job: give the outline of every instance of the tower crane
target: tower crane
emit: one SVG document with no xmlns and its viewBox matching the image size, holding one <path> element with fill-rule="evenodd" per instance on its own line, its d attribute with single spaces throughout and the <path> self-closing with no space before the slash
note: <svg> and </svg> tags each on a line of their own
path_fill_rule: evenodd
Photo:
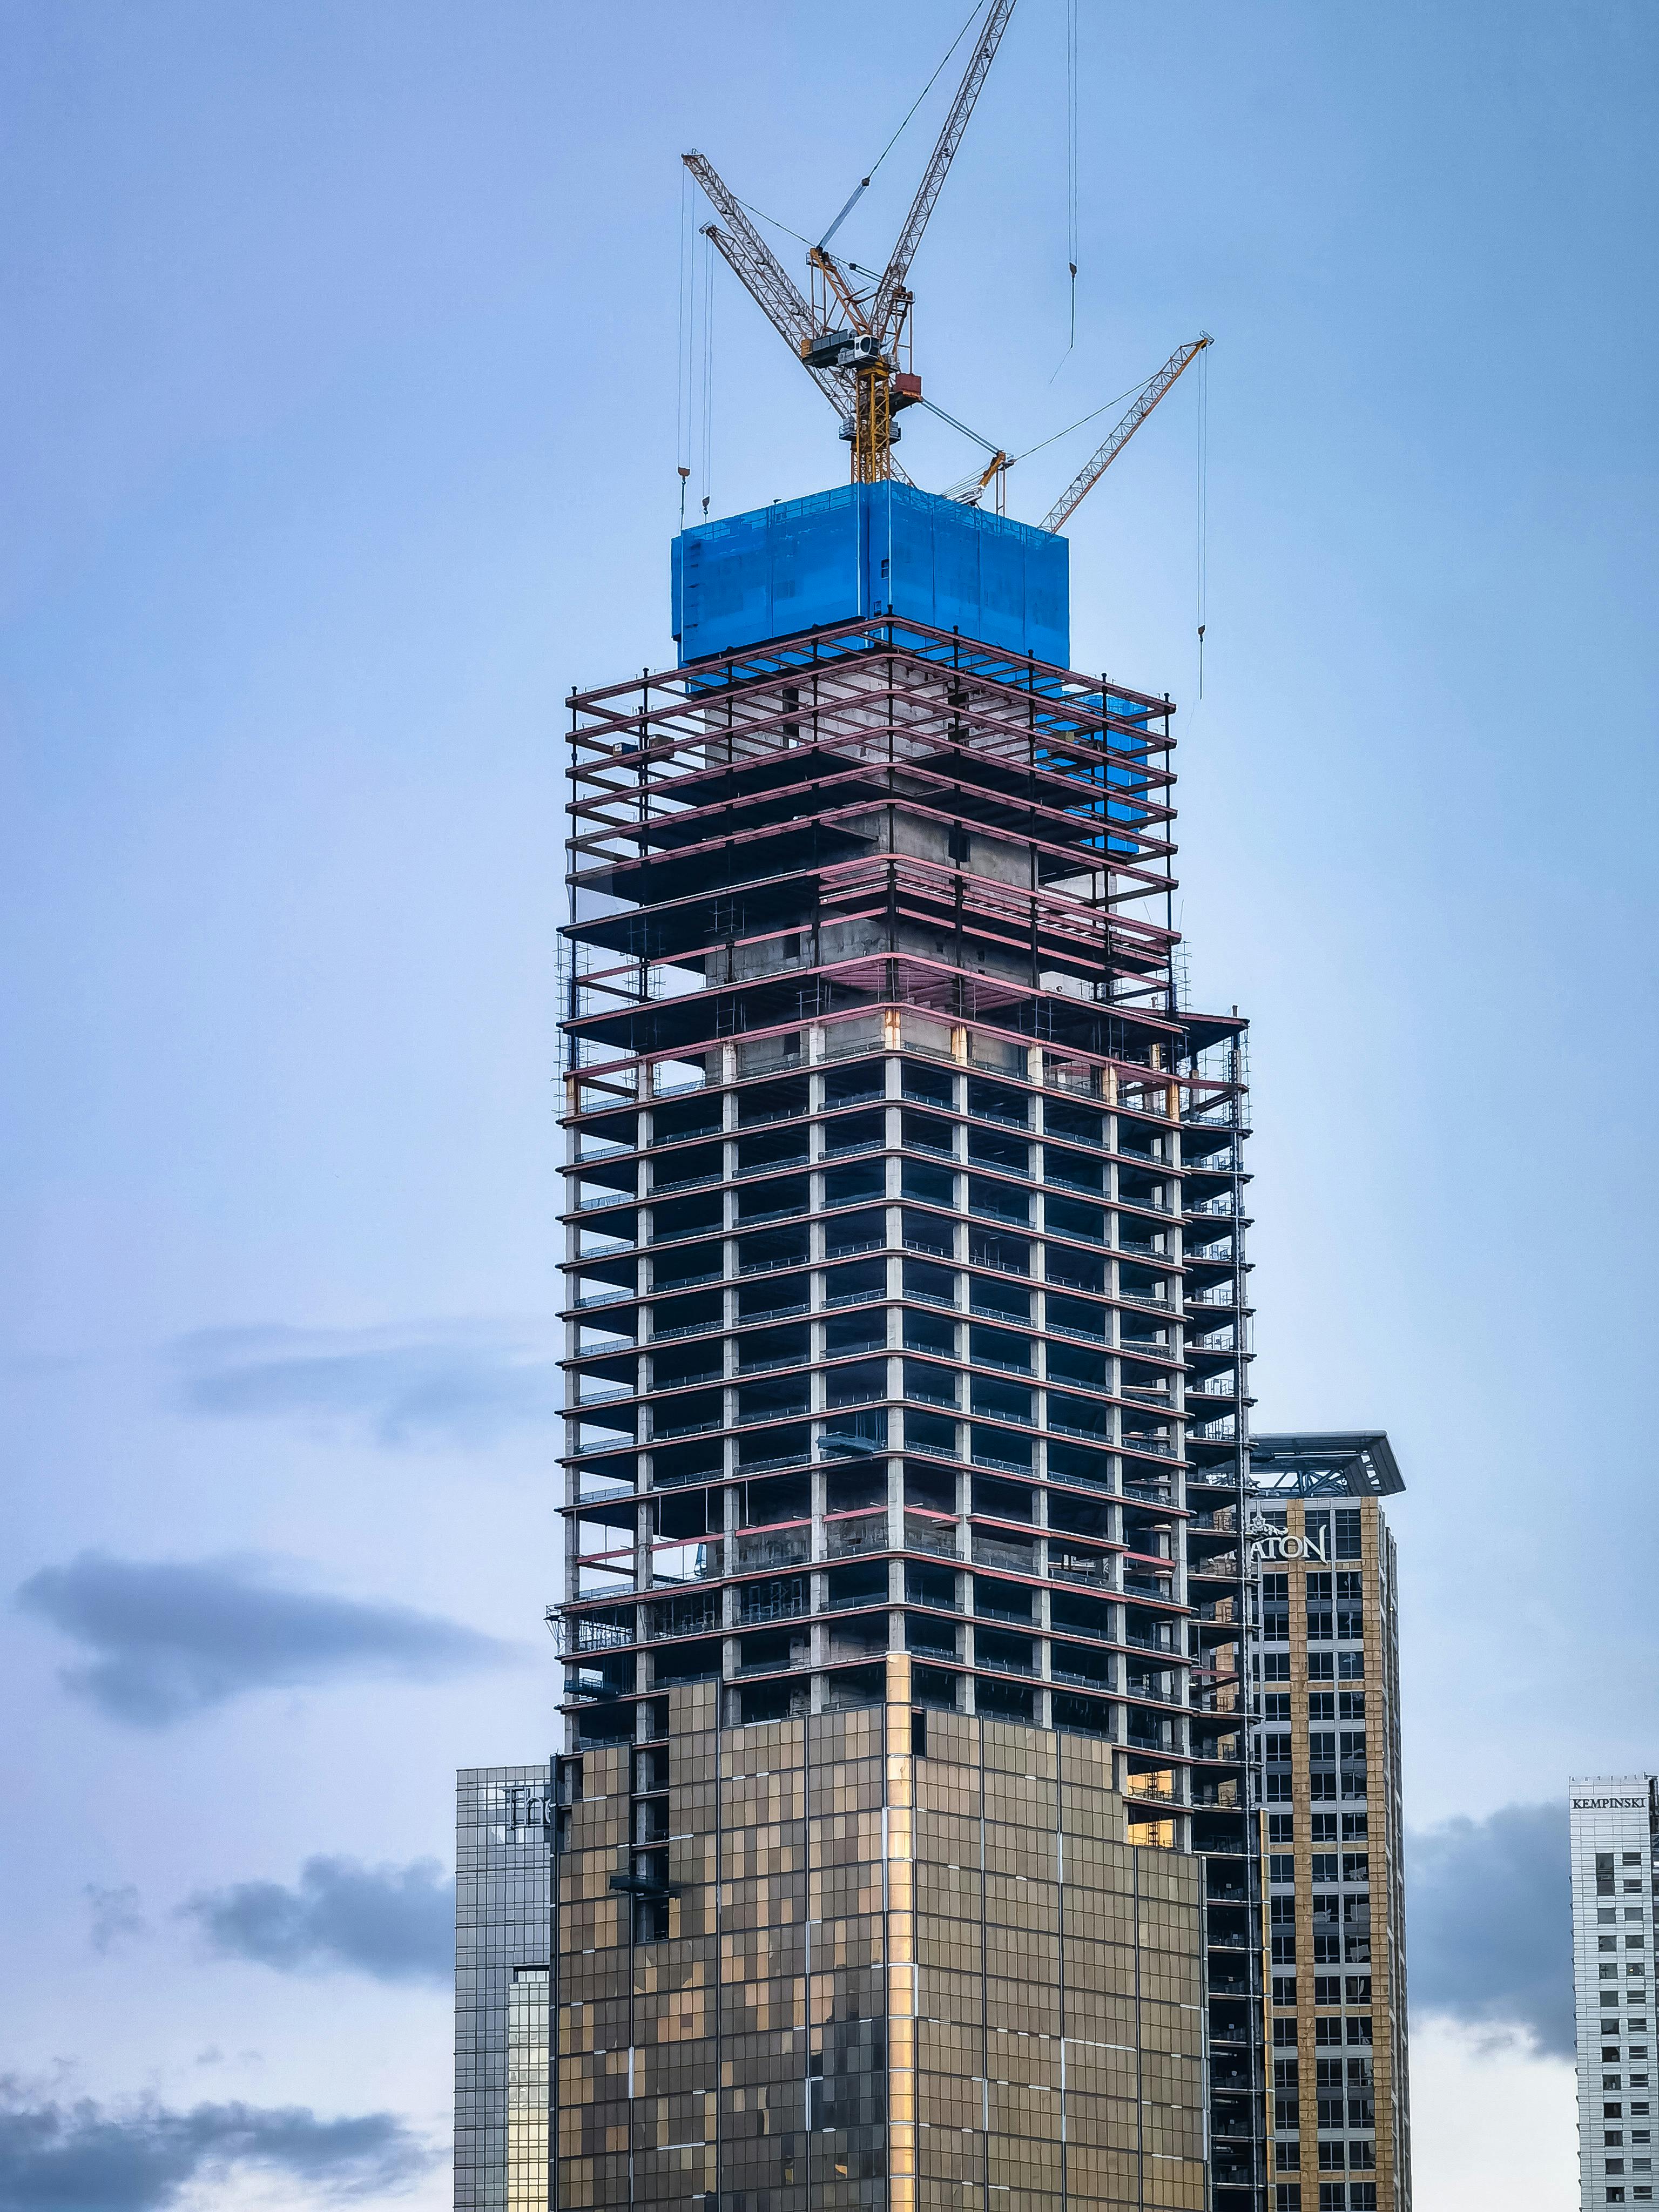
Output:
<svg viewBox="0 0 1659 2212">
<path fill-rule="evenodd" d="M 921 379 L 911 371 L 908 326 L 914 296 L 906 285 L 908 270 L 1017 1 L 992 0 L 962 81 L 885 268 L 872 287 L 854 282 L 862 273 L 828 251 L 828 240 L 854 202 L 810 254 L 814 297 L 806 298 L 755 229 L 738 199 L 701 153 L 688 152 L 684 161 L 724 222 L 705 225 L 703 231 L 841 415 L 842 436 L 851 446 L 854 481 L 878 481 L 897 471 L 890 450 L 900 434 L 893 416 L 921 398 Z"/>
<path fill-rule="evenodd" d="M 836 410 L 851 450 L 853 481 L 909 480 L 891 452 L 901 434 L 894 417 L 919 403 L 984 447 L 992 459 L 945 495 L 976 505 L 994 480 L 997 512 L 1004 511 L 1006 472 L 1015 459 L 922 398 L 921 380 L 911 368 L 908 274 L 1017 2 L 991 0 L 956 94 L 887 263 L 879 277 L 830 251 L 830 242 L 872 180 L 865 176 L 818 243 L 809 249 L 810 294 L 802 290 L 762 237 L 743 204 L 703 155 L 690 150 L 682 160 L 719 217 L 702 230 Z M 1042 520 L 1040 528 L 1055 534 L 1193 361 L 1213 341 L 1204 333 L 1180 347 L 1135 394 L 1126 413 Z"/>
<path fill-rule="evenodd" d="M 1196 340 L 1182 345 L 1135 395 L 1129 408 L 1101 446 L 1080 470 L 1038 526 L 1050 533 L 1056 533 L 1193 360 L 1213 342 L 1207 333 L 1201 333 Z"/>
</svg>

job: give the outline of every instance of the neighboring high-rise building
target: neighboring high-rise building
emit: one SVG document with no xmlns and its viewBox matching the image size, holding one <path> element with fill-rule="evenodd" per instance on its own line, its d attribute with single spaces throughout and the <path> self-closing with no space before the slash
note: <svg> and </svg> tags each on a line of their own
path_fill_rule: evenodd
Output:
<svg viewBox="0 0 1659 2212">
<path fill-rule="evenodd" d="M 1305 1802 L 1378 1821 L 1375 1856 L 1387 1969 L 1273 2006 L 1264 1944 L 1275 1904 L 1250 1778 L 1254 1569 L 1240 1536 L 1253 1495 L 1247 1427 L 1243 1020 L 1188 1008 L 1174 966 L 1172 702 L 1071 669 L 1065 540 L 884 481 L 686 531 L 674 548 L 676 666 L 572 696 L 567 1036 L 568 1421 L 561 1642 L 567 1723 L 543 1834 L 501 1817 L 483 1831 L 552 1853 L 546 2013 L 534 2012 L 541 1956 L 520 1931 L 470 1940 L 496 1963 L 471 2137 L 501 2147 L 466 2206 L 693 2205 L 702 2212 L 1070 2212 L 1070 2207 L 1303 2212 L 1407 2205 L 1391 1553 L 1364 1483 L 1354 1617 L 1323 1640 L 1365 1661 L 1325 1692 L 1320 1631 L 1283 1695 L 1344 1699 L 1346 1762 L 1310 1737 Z M 1272 2124 L 1270 2057 L 1289 2063 L 1304 2009 L 1310 2086 L 1342 2033 L 1341 2162 Z M 511 2193 L 511 2081 L 551 2069 L 546 2196 Z M 1358 1872 L 1331 1885 L 1360 1935 Z M 1364 1795 L 1367 1739 L 1389 1808 Z"/>
<path fill-rule="evenodd" d="M 1279 2212 L 1407 2212 L 1412 2203 L 1407 2032 L 1400 1705 L 1395 1545 L 1378 1501 L 1404 1488 L 1387 1436 L 1375 1432 L 1255 1436 L 1250 1445 L 1252 1486 L 1247 1551 L 1257 1610 L 1249 1660 L 1251 1705 L 1261 1795 L 1270 2032 L 1273 2204 Z"/>
<path fill-rule="evenodd" d="M 1659 1779 L 1651 1775 L 1575 1778 L 1569 1783 L 1581 2199 L 1583 2212 L 1654 2201 L 1653 2063 L 1656 2024 L 1653 1963 L 1655 1896 L 1659 1891 Z"/>
<path fill-rule="evenodd" d="M 549 2145 L 549 1994 L 550 1978 L 553 1768 L 545 1760 L 538 1765 L 461 1770 L 458 1777 L 456 1861 L 455 2212 L 547 2212 Z"/>
</svg>

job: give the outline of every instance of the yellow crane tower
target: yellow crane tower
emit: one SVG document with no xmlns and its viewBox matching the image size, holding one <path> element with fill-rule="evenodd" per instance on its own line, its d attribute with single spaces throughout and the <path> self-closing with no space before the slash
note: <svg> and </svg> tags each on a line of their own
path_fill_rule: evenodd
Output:
<svg viewBox="0 0 1659 2212">
<path fill-rule="evenodd" d="M 896 472 L 890 450 L 899 434 L 893 417 L 921 398 L 921 379 L 911 371 L 907 326 L 913 298 L 905 279 L 1017 0 L 993 0 L 953 102 L 886 266 L 874 283 L 859 283 L 859 271 L 829 251 L 829 241 L 870 181 L 865 178 L 821 241 L 810 251 L 814 297 L 804 295 L 756 230 L 738 199 L 701 153 L 687 152 L 684 161 L 725 222 L 704 226 L 706 235 L 803 363 L 842 418 L 842 435 L 851 444 L 854 481 L 878 481 Z"/>
<path fill-rule="evenodd" d="M 703 225 L 702 234 L 719 252 L 836 410 L 850 451 L 854 482 L 910 479 L 891 453 L 901 434 L 896 417 L 906 408 L 920 404 L 986 449 L 992 459 L 945 495 L 976 505 L 994 483 L 996 511 L 1004 512 L 1009 454 L 923 398 L 921 380 L 912 366 L 908 319 L 915 298 L 907 283 L 908 271 L 1017 1 L 991 0 L 958 88 L 887 264 L 878 277 L 830 251 L 830 242 L 872 181 L 864 177 L 821 240 L 809 250 L 810 293 L 803 292 L 757 229 L 742 204 L 702 153 L 686 152 L 684 164 L 721 220 Z M 1044 518 L 1041 528 L 1056 533 L 1190 363 L 1212 340 L 1205 333 L 1182 346 L 1136 392 L 1127 412 Z"/>
</svg>

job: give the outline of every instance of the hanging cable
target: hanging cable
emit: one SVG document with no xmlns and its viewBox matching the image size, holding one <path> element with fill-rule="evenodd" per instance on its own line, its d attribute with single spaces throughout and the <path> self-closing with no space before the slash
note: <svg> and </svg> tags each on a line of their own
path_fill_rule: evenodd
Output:
<svg viewBox="0 0 1659 2212">
<path fill-rule="evenodd" d="M 1078 0 L 1066 0 L 1066 246 L 1069 282 L 1069 319 L 1067 344 L 1048 382 L 1052 385 L 1066 365 L 1075 348 L 1079 237 L 1078 203 L 1079 141 L 1078 118 Z"/>
<path fill-rule="evenodd" d="M 713 376 L 714 359 L 713 317 L 714 247 L 712 240 L 705 238 L 702 336 L 702 514 L 708 518 L 712 491 L 713 413 Z"/>
<path fill-rule="evenodd" d="M 1206 623 L 1207 556 L 1207 347 L 1200 357 L 1197 396 L 1197 688 L 1199 700 L 1203 698 L 1204 653 Z"/>
<path fill-rule="evenodd" d="M 690 262 L 696 234 L 691 223 L 691 179 L 683 167 L 678 238 L 678 296 L 677 339 L 676 463 L 679 483 L 680 526 L 684 530 L 686 490 L 690 473 L 691 358 L 688 315 L 691 280 Z"/>
<path fill-rule="evenodd" d="M 1075 345 L 1079 235 L 1079 122 L 1078 64 L 1079 30 L 1078 0 L 1067 0 L 1067 189 L 1068 263 L 1070 276 L 1070 337 L 1068 351 Z"/>
</svg>

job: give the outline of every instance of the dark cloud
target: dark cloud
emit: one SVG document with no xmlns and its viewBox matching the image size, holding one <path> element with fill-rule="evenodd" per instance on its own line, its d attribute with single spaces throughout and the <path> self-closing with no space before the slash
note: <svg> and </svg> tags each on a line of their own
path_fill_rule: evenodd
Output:
<svg viewBox="0 0 1659 2212">
<path fill-rule="evenodd" d="M 1439 2014 L 1528 2039 L 1547 2054 L 1571 2057 L 1575 2050 L 1567 1811 L 1564 1802 L 1505 1807 L 1480 1820 L 1461 1818 L 1407 1836 L 1407 1923 L 1409 1948 L 1408 2000 L 1414 2013 Z"/>
<path fill-rule="evenodd" d="M 143 1563 L 87 1552 L 65 1565 L 42 1569 L 20 1588 L 16 1601 L 94 1655 L 88 1663 L 63 1670 L 64 1686 L 119 1722 L 143 1727 L 164 1727 L 252 1691 L 369 1675 L 432 1681 L 508 1659 L 511 1648 L 459 1624 L 391 1604 L 369 1603 L 273 1583 L 269 1564 L 254 1559 Z"/>
<path fill-rule="evenodd" d="M 115 2109 L 85 2100 L 70 2104 L 33 2100 L 15 2081 L 0 2081 L 0 2212 L 153 2212 L 174 2204 L 186 2188 L 241 2168 L 282 2174 L 330 2198 L 351 2200 L 400 2190 L 431 2167 L 438 2156 L 393 2115 L 382 2112 L 321 2121 L 307 2107 L 259 2108 L 236 2103 L 201 2105 L 175 2112 L 150 2100 Z"/>
<path fill-rule="evenodd" d="M 94 1949 L 104 1954 L 117 1949 L 125 1942 L 143 1937 L 150 1932 L 142 1911 L 139 1892 L 132 1885 L 108 1887 L 89 1883 L 82 1889 L 90 1913 L 90 1940 Z"/>
<path fill-rule="evenodd" d="M 251 1881 L 192 1896 L 180 1910 L 199 1927 L 216 1955 L 252 1960 L 284 1972 L 356 1970 L 386 1982 L 428 1981 L 447 1987 L 453 1975 L 454 1887 L 434 1860 L 419 1860 L 405 1866 L 368 1866 L 350 1858 L 316 1856 L 307 1861 L 293 1889 L 272 1881 Z"/>
<path fill-rule="evenodd" d="M 479 1325 L 450 1324 L 411 1333 L 308 1331 L 282 1328 L 200 1333 L 180 1340 L 173 1350 L 183 1370 L 185 1402 L 200 1415 L 281 1420 L 314 1429 L 362 1432 L 388 1449 L 486 1445 L 519 1427 L 550 1425 L 559 1413 L 562 1395 L 560 1371 L 545 1347 Z"/>
</svg>

